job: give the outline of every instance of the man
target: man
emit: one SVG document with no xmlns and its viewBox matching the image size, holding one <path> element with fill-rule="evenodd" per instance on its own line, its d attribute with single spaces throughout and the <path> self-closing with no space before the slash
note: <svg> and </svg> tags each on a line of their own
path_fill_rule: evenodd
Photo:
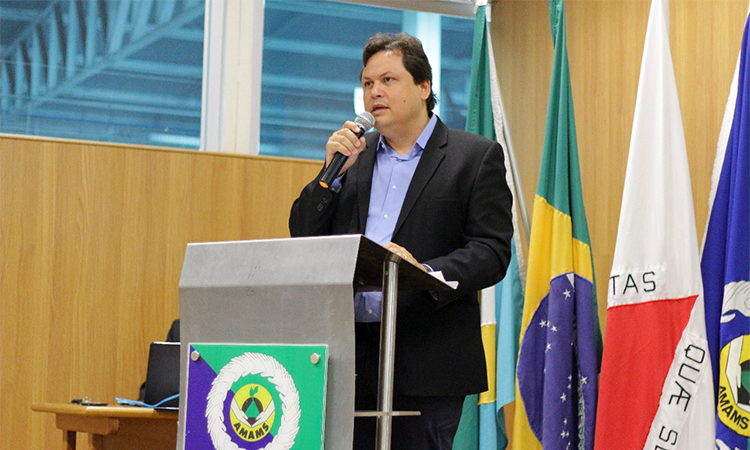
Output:
<svg viewBox="0 0 750 450">
<path fill-rule="evenodd" d="M 461 131 L 448 129 L 432 111 L 436 101 L 431 85 L 432 71 L 419 40 L 403 33 L 396 35 L 375 34 L 364 49 L 361 79 L 366 110 L 374 114 L 376 132 L 357 139 L 357 124 L 348 122 L 331 136 L 326 145 L 326 167 L 337 152 L 350 156 L 330 190 L 322 188 L 316 180 L 307 185 L 292 207 L 290 222 L 291 236 L 305 236 L 362 233 L 426 271 L 442 271 L 446 279 L 460 282 L 456 293 L 398 293 L 394 407 L 398 410 L 418 410 L 423 414 L 416 418 L 394 417 L 392 441 L 393 449 L 451 449 L 465 396 L 487 390 L 487 379 L 480 333 L 478 291 L 501 280 L 510 259 L 511 219 L 511 195 L 506 183 L 502 151 L 498 143 Z M 380 303 L 382 295 L 370 293 L 355 297 L 356 365 L 356 410 L 376 409 Z M 375 420 L 355 419 L 354 449 L 374 449 Z"/>
</svg>

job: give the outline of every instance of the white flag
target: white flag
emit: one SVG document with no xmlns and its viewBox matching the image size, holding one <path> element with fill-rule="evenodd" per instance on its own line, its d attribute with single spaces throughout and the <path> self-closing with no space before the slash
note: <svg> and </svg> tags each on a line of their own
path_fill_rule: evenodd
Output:
<svg viewBox="0 0 750 450">
<path fill-rule="evenodd" d="M 607 327 L 601 375 L 596 436 L 596 449 L 713 449 L 715 432 L 712 372 L 705 329 L 703 295 L 697 237 L 685 140 L 669 43 L 669 19 L 668 0 L 652 0 L 642 62 L 616 246 L 609 287 Z"/>
</svg>

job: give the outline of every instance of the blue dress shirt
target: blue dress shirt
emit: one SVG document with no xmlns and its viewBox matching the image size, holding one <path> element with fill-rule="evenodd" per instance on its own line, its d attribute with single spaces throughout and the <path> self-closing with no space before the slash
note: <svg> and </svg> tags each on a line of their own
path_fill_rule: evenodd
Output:
<svg viewBox="0 0 750 450">
<path fill-rule="evenodd" d="M 409 186 L 425 147 L 431 136 L 437 122 L 437 115 L 434 113 L 418 138 L 410 152 L 402 156 L 390 147 L 386 139 L 381 135 L 376 149 L 377 153 L 374 169 L 365 235 L 376 243 L 383 245 L 391 241 L 400 212 Z M 364 292 L 355 295 L 354 304 L 355 322 L 380 322 L 381 316 L 382 292 Z"/>
</svg>

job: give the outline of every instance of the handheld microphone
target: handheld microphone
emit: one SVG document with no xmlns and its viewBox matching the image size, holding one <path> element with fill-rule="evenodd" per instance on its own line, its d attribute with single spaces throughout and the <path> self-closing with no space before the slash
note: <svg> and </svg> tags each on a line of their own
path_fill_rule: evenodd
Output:
<svg viewBox="0 0 750 450">
<path fill-rule="evenodd" d="M 337 176 L 339 172 L 348 158 L 349 157 L 341 153 L 336 153 L 328 167 L 325 170 L 319 181 L 320 185 L 324 188 L 328 189 Z M 355 118 L 354 122 L 359 126 L 359 132 L 355 133 L 358 139 L 362 137 L 366 131 L 373 127 L 375 123 L 375 119 L 370 112 L 363 112 Z"/>
</svg>

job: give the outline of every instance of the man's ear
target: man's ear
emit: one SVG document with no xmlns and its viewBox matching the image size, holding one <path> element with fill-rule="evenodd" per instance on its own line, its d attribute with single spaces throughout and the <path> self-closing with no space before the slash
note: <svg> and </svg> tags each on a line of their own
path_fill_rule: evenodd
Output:
<svg viewBox="0 0 750 450">
<path fill-rule="evenodd" d="M 431 81 L 427 80 L 419 84 L 421 95 L 422 100 L 427 100 L 427 98 L 429 98 L 431 91 Z"/>
</svg>

